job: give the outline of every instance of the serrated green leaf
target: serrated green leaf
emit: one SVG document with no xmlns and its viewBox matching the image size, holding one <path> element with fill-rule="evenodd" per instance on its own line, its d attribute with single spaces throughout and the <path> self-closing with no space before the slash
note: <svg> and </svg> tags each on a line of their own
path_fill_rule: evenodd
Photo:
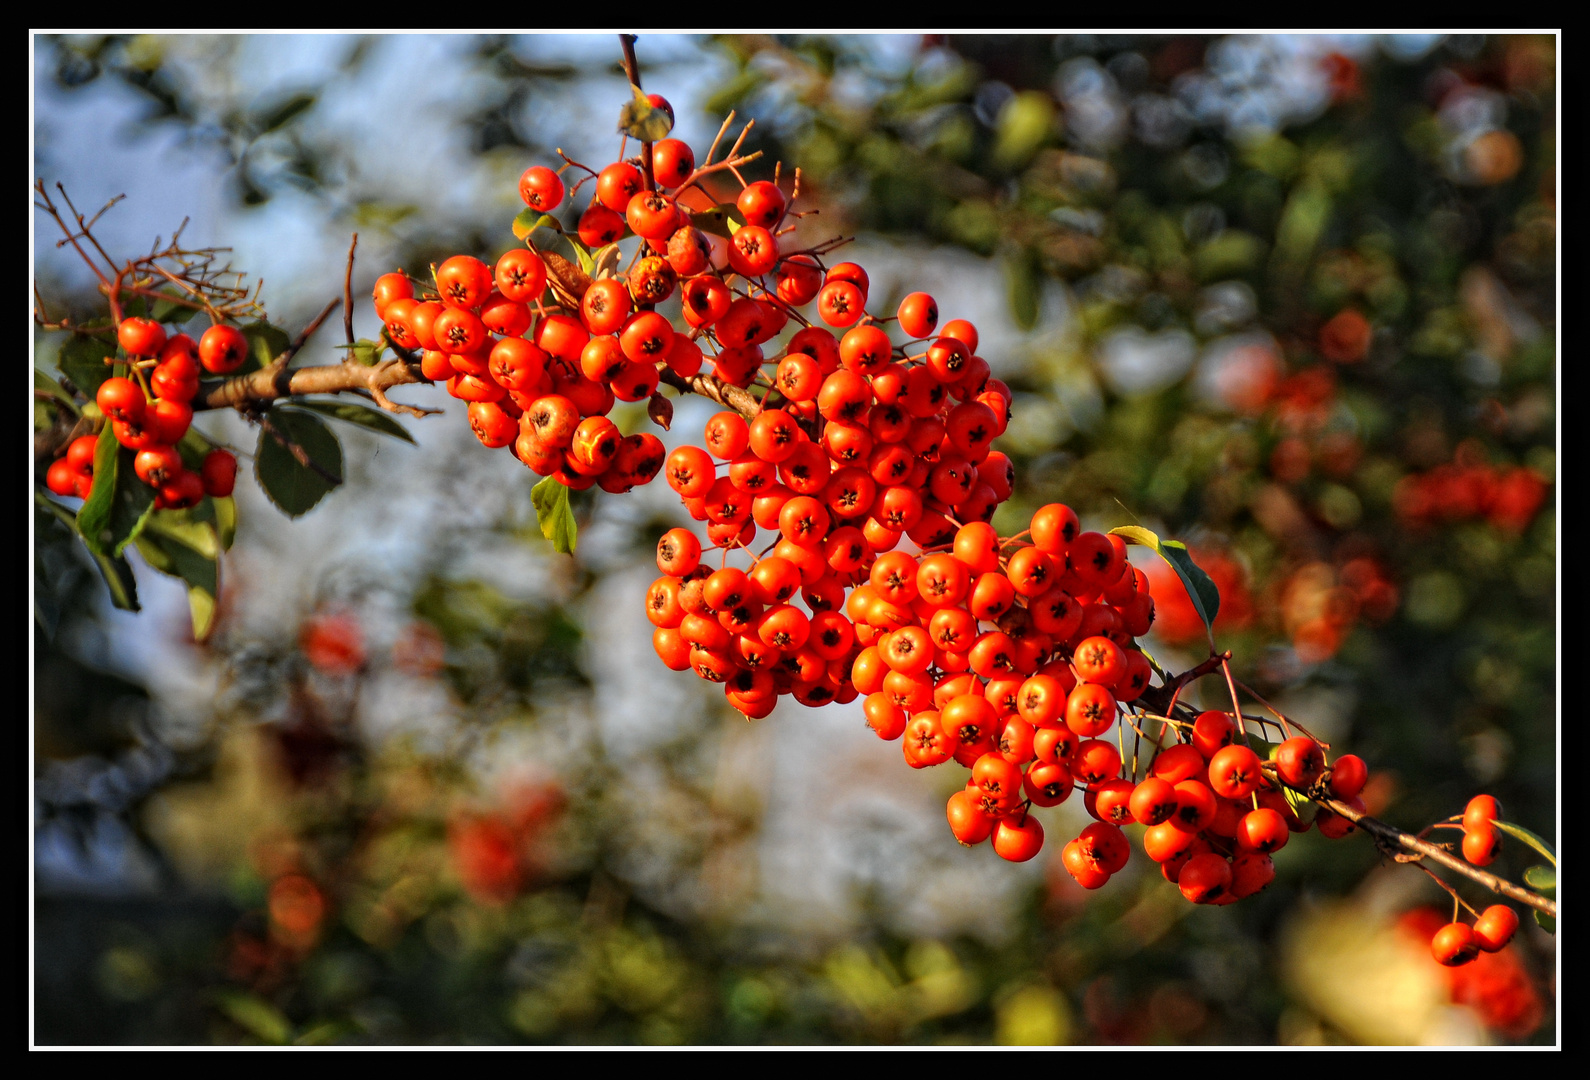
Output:
<svg viewBox="0 0 1590 1080">
<path fill-rule="evenodd" d="M 292 1025 L 282 1013 L 265 1001 L 251 994 L 235 993 L 224 994 L 219 1000 L 220 1009 L 237 1024 L 268 1044 L 281 1045 L 288 1043 L 292 1036 Z"/>
<path fill-rule="evenodd" d="M 632 98 L 622 107 L 617 130 L 643 142 L 656 142 L 666 137 L 674 124 L 666 112 L 653 106 L 645 94 L 632 84 Z"/>
<path fill-rule="evenodd" d="M 559 221 L 550 214 L 540 212 L 528 207 L 515 216 L 512 223 L 512 230 L 516 238 L 524 242 L 540 227 L 550 227 L 562 235 L 564 231 Z"/>
<path fill-rule="evenodd" d="M 569 502 L 569 489 L 554 477 L 547 477 L 536 484 L 532 491 L 532 501 L 537 513 L 538 521 L 543 536 L 552 542 L 555 550 L 560 553 L 570 554 L 574 552 L 577 540 L 577 527 Z"/>
<path fill-rule="evenodd" d="M 1220 599 L 1218 588 L 1208 576 L 1193 560 L 1184 543 L 1174 540 L 1161 540 L 1154 532 L 1139 526 L 1121 526 L 1110 530 L 1111 534 L 1120 536 L 1128 542 L 1151 548 L 1171 565 L 1181 580 L 1195 609 L 1206 626 L 1213 650 L 1213 623 L 1218 614 Z"/>
<path fill-rule="evenodd" d="M 386 412 L 349 401 L 335 401 L 294 399 L 289 403 L 293 409 L 309 410 L 386 435 L 414 444 L 414 440 L 407 430 Z"/>
<path fill-rule="evenodd" d="M 265 322 L 256 322 L 240 328 L 248 342 L 249 348 L 248 357 L 238 369 L 230 374 L 236 376 L 267 366 L 290 346 L 292 340 L 286 332 Z"/>
<path fill-rule="evenodd" d="M 1538 925 L 1539 925 L 1549 933 L 1555 935 L 1555 925 L 1556 921 L 1554 917 L 1549 916 L 1538 910 L 1534 910 L 1533 915 Z"/>
<path fill-rule="evenodd" d="M 105 363 L 106 357 L 116 357 L 117 347 L 112 339 L 95 335 L 74 335 L 62 345 L 57 355 L 56 368 L 82 392 L 92 398 L 100 386 L 113 372 L 112 366 Z"/>
<path fill-rule="evenodd" d="M 1554 852 L 1550 845 L 1534 833 L 1518 825 L 1500 820 L 1495 820 L 1491 823 L 1499 829 L 1525 843 L 1551 862 L 1555 867 L 1556 861 Z"/>
<path fill-rule="evenodd" d="M 34 389 L 49 394 L 51 398 L 70 411 L 73 416 L 81 415 L 81 409 L 75 400 L 62 388 L 58 382 L 47 374 L 35 368 L 34 373 Z"/>
<path fill-rule="evenodd" d="M 316 505 L 340 480 L 342 473 L 342 456 L 339 442 L 325 423 L 309 413 L 273 408 L 266 415 L 272 426 L 284 437 L 302 448 L 312 460 L 338 480 L 335 484 L 312 468 L 300 463 L 293 453 L 269 432 L 262 429 L 255 459 L 256 478 L 267 495 L 276 506 L 291 517 L 301 516 Z"/>
<path fill-rule="evenodd" d="M 122 558 L 90 549 L 90 553 L 108 589 L 114 606 L 120 609 L 136 612 L 140 610 L 136 590 L 136 584 L 130 565 Z M 36 491 L 36 502 L 64 525 L 76 531 L 76 520 L 71 513 Z"/>
<path fill-rule="evenodd" d="M 718 204 L 709 210 L 692 213 L 692 225 L 699 230 L 726 238 L 731 238 L 744 224 L 744 220 L 735 204 Z"/>
<path fill-rule="evenodd" d="M 1556 885 L 1556 873 L 1555 868 L 1542 865 L 1534 865 L 1525 870 L 1523 876 L 1526 883 L 1536 890 L 1542 892 L 1554 892 Z"/>
</svg>

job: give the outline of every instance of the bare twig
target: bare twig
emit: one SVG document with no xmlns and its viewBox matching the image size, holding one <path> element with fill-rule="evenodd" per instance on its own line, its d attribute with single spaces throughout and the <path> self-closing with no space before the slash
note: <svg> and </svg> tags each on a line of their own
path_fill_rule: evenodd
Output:
<svg viewBox="0 0 1590 1080">
<path fill-rule="evenodd" d="M 357 240 L 356 231 L 353 235 L 347 257 L 347 264 L 345 274 L 343 299 L 344 309 L 344 321 L 346 342 L 350 347 L 355 343 L 353 328 L 353 304 L 351 290 L 351 284 Z"/>
<path fill-rule="evenodd" d="M 1529 906 L 1553 918 L 1557 916 L 1557 905 L 1554 901 L 1490 873 L 1454 856 L 1439 846 L 1402 831 L 1354 809 L 1340 800 L 1322 795 L 1311 795 L 1313 802 L 1351 821 L 1374 837 L 1378 846 L 1394 851 L 1400 849 L 1414 852 L 1416 857 L 1431 860 L 1503 896 Z M 1398 861 L 1416 861 L 1411 858 Z"/>
</svg>

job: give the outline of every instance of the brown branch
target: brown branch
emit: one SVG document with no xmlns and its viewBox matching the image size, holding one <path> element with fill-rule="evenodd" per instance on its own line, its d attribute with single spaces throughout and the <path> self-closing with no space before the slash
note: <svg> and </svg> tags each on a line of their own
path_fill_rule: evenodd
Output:
<svg viewBox="0 0 1590 1080">
<path fill-rule="evenodd" d="M 1416 857 L 1431 860 L 1503 896 L 1531 907 L 1553 918 L 1557 916 L 1557 905 L 1554 901 L 1490 873 L 1454 856 L 1442 848 L 1357 811 L 1340 800 L 1324 796 L 1310 796 L 1315 803 L 1351 821 L 1374 837 L 1378 846 L 1390 849 L 1403 849 L 1416 853 Z M 1398 861 L 1415 861 L 1405 857 Z"/>
<path fill-rule="evenodd" d="M 634 48 L 636 34 L 619 34 L 623 56 L 624 69 L 629 82 L 636 92 L 641 90 L 641 83 Z M 653 166 L 653 144 L 648 141 L 642 141 L 642 166 L 646 192 L 656 189 Z"/>
<path fill-rule="evenodd" d="M 670 369 L 663 369 L 658 380 L 685 393 L 691 393 L 706 397 L 739 413 L 749 421 L 761 412 L 761 402 L 747 390 L 726 383 L 714 375 L 698 374 L 687 379 Z"/>
<path fill-rule="evenodd" d="M 274 362 L 271 366 L 227 380 L 193 403 L 194 411 L 260 406 L 285 397 L 365 391 L 384 409 L 418 416 L 427 415 L 427 411 L 392 402 L 386 398 L 385 391 L 400 385 L 427 382 L 418 370 L 399 358 L 391 358 L 369 367 L 351 361 L 333 365 L 310 366 L 291 370 Z"/>
</svg>

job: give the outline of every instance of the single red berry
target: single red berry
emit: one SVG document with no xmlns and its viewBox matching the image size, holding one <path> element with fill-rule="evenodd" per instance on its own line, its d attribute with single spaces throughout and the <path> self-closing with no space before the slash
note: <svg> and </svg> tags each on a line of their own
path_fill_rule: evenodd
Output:
<svg viewBox="0 0 1590 1080">
<path fill-rule="evenodd" d="M 1306 791 L 1314 785 L 1325 771 L 1325 758 L 1323 750 L 1316 741 L 1305 736 L 1296 736 L 1283 742 L 1276 750 L 1275 761 L 1278 775 L 1287 784 L 1295 788 Z"/>
<path fill-rule="evenodd" d="M 1474 960 L 1481 949 L 1470 927 L 1461 923 L 1452 923 L 1440 928 L 1433 937 L 1431 943 L 1431 953 L 1439 963 L 1451 967 L 1461 966 Z"/>
<path fill-rule="evenodd" d="M 243 364 L 248 352 L 248 342 L 241 330 L 229 324 L 218 324 L 205 331 L 199 342 L 199 353 L 200 361 L 205 370 L 215 374 L 227 374 L 236 370 Z"/>
<path fill-rule="evenodd" d="M 201 465 L 200 476 L 205 494 L 214 497 L 226 497 L 231 495 L 234 489 L 237 470 L 237 460 L 230 452 L 223 449 L 214 449 L 207 455 Z"/>
<path fill-rule="evenodd" d="M 554 210 L 563 200 L 565 191 L 563 182 L 555 171 L 543 166 L 531 166 L 521 177 L 519 184 L 519 192 L 526 206 L 544 213 Z"/>
<path fill-rule="evenodd" d="M 103 413 L 113 420 L 133 424 L 141 423 L 146 407 L 146 400 L 142 390 L 137 384 L 127 378 L 114 376 L 102 382 L 96 394 L 96 402 Z"/>
<path fill-rule="evenodd" d="M 1515 911 L 1506 905 L 1498 904 L 1487 907 L 1480 915 L 1473 927 L 1474 936 L 1479 948 L 1486 952 L 1496 952 L 1505 947 L 1515 934 L 1520 921 Z"/>
<path fill-rule="evenodd" d="M 167 336 L 164 329 L 157 323 L 150 319 L 138 317 L 130 317 L 122 320 L 118 327 L 118 340 L 123 350 L 131 356 L 144 357 L 157 356 L 166 344 Z"/>
</svg>

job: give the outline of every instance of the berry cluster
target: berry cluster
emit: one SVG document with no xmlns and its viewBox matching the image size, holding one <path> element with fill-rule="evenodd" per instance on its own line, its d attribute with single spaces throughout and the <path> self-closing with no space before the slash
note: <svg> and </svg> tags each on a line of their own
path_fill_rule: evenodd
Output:
<svg viewBox="0 0 1590 1080">
<path fill-rule="evenodd" d="M 200 368 L 213 374 L 229 374 L 243 364 L 248 352 L 248 341 L 237 327 L 223 323 L 210 327 L 197 343 L 181 332 L 169 338 L 163 325 L 145 317 L 126 317 L 118 324 L 117 335 L 132 377 L 114 376 L 100 384 L 95 402 L 110 424 L 117 442 L 134 453 L 133 467 L 138 479 L 156 491 L 156 508 L 177 509 L 195 506 L 206 496 L 230 496 L 236 479 L 236 458 L 222 448 L 210 451 L 196 472 L 187 468 L 177 446 L 189 429 L 194 411 L 190 404 L 199 391 Z M 92 491 L 96 437 L 86 435 L 74 440 L 47 471 L 46 484 L 54 494 L 88 499 Z"/>
<path fill-rule="evenodd" d="M 664 358 L 675 337 L 668 321 L 654 312 L 635 314 L 613 326 L 608 318 L 580 318 L 564 313 L 533 316 L 549 281 L 546 263 L 535 251 L 514 248 L 490 267 L 469 255 L 454 255 L 435 269 L 435 288 L 416 298 L 412 280 L 401 274 L 386 274 L 375 283 L 375 307 L 393 343 L 422 352 L 422 373 L 468 404 L 468 423 L 487 448 L 508 447 L 528 467 L 577 491 L 597 484 L 616 494 L 649 481 L 662 465 L 663 447 L 657 436 L 645 433 L 624 437 L 607 414 L 617 400 L 644 401 L 657 388 L 659 358 Z M 562 200 L 562 183 L 551 170 L 537 167 L 527 171 L 520 190 L 549 208 Z M 621 294 L 626 315 L 630 296 L 619 279 L 600 279 L 586 291 L 587 301 Z M 622 328 L 621 335 L 596 331 Z M 554 187 L 534 187 L 539 180 Z"/>
<path fill-rule="evenodd" d="M 1545 501 L 1550 485 L 1532 469 L 1520 466 L 1503 469 L 1482 461 L 1462 461 L 1468 455 L 1459 452 L 1459 461 L 1405 477 L 1394 490 L 1393 505 L 1398 517 L 1411 528 L 1427 528 L 1433 525 L 1483 518 L 1499 530 L 1515 534 L 1524 531 Z"/>
</svg>

